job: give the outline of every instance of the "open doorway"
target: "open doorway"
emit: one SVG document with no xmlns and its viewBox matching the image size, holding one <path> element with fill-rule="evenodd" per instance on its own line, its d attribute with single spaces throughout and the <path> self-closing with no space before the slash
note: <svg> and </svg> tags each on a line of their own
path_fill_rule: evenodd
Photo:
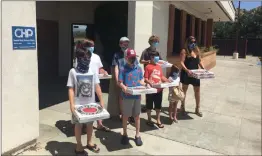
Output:
<svg viewBox="0 0 262 156">
<path fill-rule="evenodd" d="M 71 24 L 71 59 L 71 67 L 74 67 L 76 65 L 75 52 L 74 54 L 75 48 L 76 43 L 83 40 L 87 38 L 90 39 L 95 40 L 94 29 L 94 24 L 84 24 L 75 23 Z"/>
</svg>

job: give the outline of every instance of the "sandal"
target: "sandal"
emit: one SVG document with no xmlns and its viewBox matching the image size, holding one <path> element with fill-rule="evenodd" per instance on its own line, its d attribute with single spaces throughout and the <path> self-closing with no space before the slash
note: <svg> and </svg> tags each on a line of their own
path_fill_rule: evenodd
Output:
<svg viewBox="0 0 262 156">
<path fill-rule="evenodd" d="M 151 121 L 147 121 L 146 124 L 151 127 L 154 127 L 154 123 Z"/>
<path fill-rule="evenodd" d="M 110 132 L 111 130 L 107 127 L 103 126 L 99 128 L 98 127 L 95 129 L 100 130 L 106 132 Z"/>
<path fill-rule="evenodd" d="M 202 112 L 199 111 L 199 108 L 196 108 L 195 110 L 195 114 L 199 116 L 200 117 L 204 116 L 203 115 Z"/>
<path fill-rule="evenodd" d="M 98 148 L 96 144 L 92 145 L 94 146 L 86 145 L 86 148 L 93 152 L 98 153 L 99 153 L 100 149 L 101 148 Z"/>
<path fill-rule="evenodd" d="M 160 124 L 157 123 L 158 128 L 164 128 L 164 125 L 162 123 Z"/>
<path fill-rule="evenodd" d="M 75 149 L 75 152 L 76 156 L 88 156 L 88 154 L 85 150 L 81 151 L 76 151 Z"/>
</svg>

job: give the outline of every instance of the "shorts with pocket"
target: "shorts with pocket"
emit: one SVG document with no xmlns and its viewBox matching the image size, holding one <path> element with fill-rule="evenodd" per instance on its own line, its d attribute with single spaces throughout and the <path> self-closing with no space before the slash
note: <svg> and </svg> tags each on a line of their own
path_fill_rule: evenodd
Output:
<svg viewBox="0 0 262 156">
<path fill-rule="evenodd" d="M 77 119 L 74 114 L 72 114 L 71 119 L 71 123 L 74 124 L 83 124 L 81 123 L 79 123 Z M 83 123 L 84 124 L 89 125 L 93 125 L 94 121 L 86 123 Z"/>
<path fill-rule="evenodd" d="M 135 117 L 139 115 L 140 115 L 141 111 L 141 98 L 137 99 L 133 99 L 123 98 L 123 115 L 129 117 L 133 116 L 134 117 Z"/>
</svg>

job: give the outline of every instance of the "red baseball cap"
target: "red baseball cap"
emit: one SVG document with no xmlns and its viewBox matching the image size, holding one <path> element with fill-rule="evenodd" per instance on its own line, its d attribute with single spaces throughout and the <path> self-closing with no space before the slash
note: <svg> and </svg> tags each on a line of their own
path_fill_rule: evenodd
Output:
<svg viewBox="0 0 262 156">
<path fill-rule="evenodd" d="M 126 57 L 129 58 L 136 57 L 137 56 L 135 50 L 128 48 L 126 51 Z"/>
</svg>

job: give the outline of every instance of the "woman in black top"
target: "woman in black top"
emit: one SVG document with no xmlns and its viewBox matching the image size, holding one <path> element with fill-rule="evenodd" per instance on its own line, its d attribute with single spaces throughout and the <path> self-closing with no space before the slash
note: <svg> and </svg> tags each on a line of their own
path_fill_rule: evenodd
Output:
<svg viewBox="0 0 262 156">
<path fill-rule="evenodd" d="M 183 90 L 185 94 L 185 96 L 188 88 L 189 83 L 190 84 L 193 85 L 195 95 L 196 105 L 195 113 L 199 116 L 202 117 L 202 113 L 200 111 L 200 80 L 192 77 L 192 73 L 191 70 L 194 69 L 199 69 L 199 65 L 203 70 L 204 68 L 204 67 L 201 61 L 199 48 L 197 47 L 195 38 L 192 36 L 190 36 L 187 40 L 185 46 L 185 48 L 181 50 L 180 56 L 182 69 L 181 73 L 180 82 L 181 80 Z M 185 98 L 182 102 L 181 109 L 182 112 L 185 113 Z"/>
</svg>

